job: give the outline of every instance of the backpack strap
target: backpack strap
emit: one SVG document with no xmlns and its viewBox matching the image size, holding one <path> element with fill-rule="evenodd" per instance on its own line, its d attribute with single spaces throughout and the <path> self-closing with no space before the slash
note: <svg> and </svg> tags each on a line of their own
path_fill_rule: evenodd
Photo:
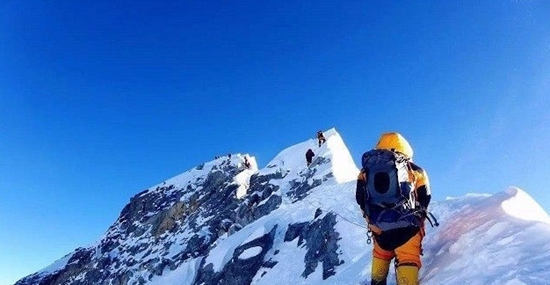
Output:
<svg viewBox="0 0 550 285">
<path fill-rule="evenodd" d="M 413 189 L 411 189 L 411 192 L 413 192 L 415 201 L 417 200 L 417 191 L 416 193 L 417 185 L 417 176 L 415 175 L 415 171 L 413 170 L 412 165 L 410 160 L 407 160 L 407 168 L 408 172 L 409 180 L 412 184 L 413 185 Z"/>
<path fill-rule="evenodd" d="M 409 178 L 409 182 L 410 180 L 416 187 L 417 178 L 415 174 L 414 173 L 414 169 L 413 171 L 412 166 L 410 160 L 407 160 L 407 166 Z"/>
</svg>

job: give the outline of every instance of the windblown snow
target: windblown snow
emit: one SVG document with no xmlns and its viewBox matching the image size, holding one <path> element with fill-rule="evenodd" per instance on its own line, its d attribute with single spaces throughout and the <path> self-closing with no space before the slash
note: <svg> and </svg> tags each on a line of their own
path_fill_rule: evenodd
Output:
<svg viewBox="0 0 550 285">
<path fill-rule="evenodd" d="M 355 201 L 355 180 L 359 171 L 341 137 L 334 128 L 324 132 L 327 141 L 320 148 L 313 138 L 284 149 L 264 168 L 258 168 L 255 158 L 245 153 L 219 158 L 148 189 L 152 191 L 162 185 L 175 185 L 174 189 L 189 187 L 189 182 L 203 176 L 226 160 L 233 164 L 241 164 L 246 156 L 252 165 L 235 176 L 236 196 L 241 199 L 247 196 L 251 176 L 282 173 L 283 179 L 273 179 L 268 182 L 279 187 L 278 193 L 282 198 L 281 205 L 267 215 L 261 217 L 232 234 L 225 234 L 212 245 L 207 256 L 198 256 L 183 263 L 173 270 L 165 268 L 161 276 L 154 276 L 144 284 L 185 285 L 196 284 L 196 275 L 201 263 L 210 264 L 214 273 L 219 272 L 234 259 L 235 249 L 269 234 L 275 228 L 273 244 L 263 258 L 265 263 L 252 279 L 251 284 L 369 284 L 372 245 L 367 243 L 365 223 Z M 473 194 L 432 202 L 430 210 L 438 219 L 440 227 L 427 226 L 423 249 L 423 266 L 420 273 L 422 285 L 458 284 L 506 284 L 510 285 L 531 284 L 550 285 L 550 216 L 525 192 L 515 186 L 493 195 L 483 194 Z M 291 225 L 308 225 L 311 231 L 315 231 L 314 226 L 331 215 L 335 216 L 334 231 L 338 234 L 335 240 L 337 261 L 332 270 L 325 261 L 313 262 L 316 252 L 312 252 L 311 239 L 302 236 L 291 239 L 287 236 Z M 244 260 L 260 256 L 263 247 L 253 246 L 239 253 L 236 258 Z M 312 149 L 315 155 L 312 166 L 306 167 L 305 154 L 308 149 Z M 296 192 L 296 183 L 313 186 L 306 194 Z M 47 273 L 67 263 L 65 258 L 42 272 Z M 395 284 L 395 276 L 391 269 L 387 284 Z M 184 240 L 185 232 L 174 240 Z M 173 245 L 171 249 L 177 251 L 179 246 Z"/>
</svg>

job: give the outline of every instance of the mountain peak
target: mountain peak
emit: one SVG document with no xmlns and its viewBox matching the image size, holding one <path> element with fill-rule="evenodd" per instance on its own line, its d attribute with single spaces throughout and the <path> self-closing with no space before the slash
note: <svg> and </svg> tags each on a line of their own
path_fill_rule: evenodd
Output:
<svg viewBox="0 0 550 285">
<path fill-rule="evenodd" d="M 356 179 L 357 175 L 359 171 L 356 166 L 350 153 L 342 138 L 334 127 L 323 132 L 326 142 L 319 146 L 317 138 L 311 138 L 300 143 L 291 146 L 285 149 L 275 156 L 275 158 L 269 162 L 264 172 L 282 171 L 292 176 L 297 176 L 307 168 L 305 160 L 305 154 L 309 148 L 314 152 L 315 156 L 312 163 L 311 168 L 326 162 L 325 166 L 317 171 L 325 173 L 331 172 L 339 183 L 344 183 Z"/>
</svg>

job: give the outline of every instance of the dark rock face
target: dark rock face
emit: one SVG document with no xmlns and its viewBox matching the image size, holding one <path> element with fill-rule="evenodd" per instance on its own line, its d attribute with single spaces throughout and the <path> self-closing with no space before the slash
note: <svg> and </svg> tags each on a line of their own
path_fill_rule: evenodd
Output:
<svg viewBox="0 0 550 285">
<path fill-rule="evenodd" d="M 280 179 L 284 176 L 280 173 L 265 175 L 253 175 L 250 180 L 247 196 L 240 200 L 235 197 L 238 186 L 234 182 L 235 175 L 243 170 L 226 160 L 183 186 L 164 185 L 136 194 L 122 210 L 118 219 L 108 230 L 104 237 L 93 247 L 76 249 L 65 266 L 52 273 L 32 275 L 18 281 L 16 285 L 59 285 L 108 285 L 144 284 L 153 277 L 160 275 L 167 269 L 173 270 L 188 259 L 206 257 L 212 247 L 220 236 L 233 234 L 254 221 L 270 213 L 281 205 L 282 199 L 278 186 L 268 183 L 273 179 Z M 195 284 L 248 284 L 258 270 L 264 266 L 263 258 L 272 245 L 276 227 L 269 234 L 236 248 L 233 258 L 224 268 L 222 272 L 215 273 L 206 265 L 201 265 Z M 242 259 L 238 257 L 248 249 L 257 246 L 262 248 L 261 253 L 251 258 Z M 204 171 L 204 164 L 191 171 Z"/>
<path fill-rule="evenodd" d="M 322 262 L 323 268 L 322 278 L 326 279 L 335 274 L 335 267 L 343 263 L 338 257 L 338 247 L 337 242 L 340 238 L 334 227 L 336 223 L 336 214 L 328 213 L 321 219 L 317 219 L 309 223 L 305 222 L 296 224 L 289 225 L 285 235 L 285 242 L 291 241 L 298 237 L 298 246 L 304 246 L 308 249 L 304 260 L 305 268 L 301 276 L 306 278 L 310 274 L 314 272 L 319 262 Z"/>
<path fill-rule="evenodd" d="M 313 166 L 329 163 L 330 161 L 328 158 L 320 157 L 313 162 L 305 171 L 300 174 L 301 178 L 298 180 L 293 180 L 291 183 L 291 190 L 286 195 L 292 198 L 294 202 L 300 201 L 304 198 L 309 194 L 311 190 L 321 185 L 323 181 L 325 181 L 333 176 L 330 174 L 321 178 L 313 178 L 318 170 Z M 310 179 L 313 183 L 309 184 Z"/>
</svg>

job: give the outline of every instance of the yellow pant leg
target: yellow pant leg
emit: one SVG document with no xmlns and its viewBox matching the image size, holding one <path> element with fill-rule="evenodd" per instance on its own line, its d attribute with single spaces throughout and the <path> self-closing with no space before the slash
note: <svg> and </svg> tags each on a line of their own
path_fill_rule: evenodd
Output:
<svg viewBox="0 0 550 285">
<path fill-rule="evenodd" d="M 417 266 L 413 265 L 401 265 L 403 266 L 398 266 L 396 270 L 397 272 L 397 285 L 418 285 L 418 272 L 419 268 Z"/>
<path fill-rule="evenodd" d="M 387 251 L 382 249 L 378 245 L 375 240 L 373 250 L 373 255 L 371 271 L 371 284 L 386 284 L 386 281 L 391 261 L 396 255 L 391 251 Z"/>
<path fill-rule="evenodd" d="M 374 284 L 378 284 L 376 282 L 380 284 L 386 284 L 386 280 L 388 275 L 390 264 L 390 260 L 384 260 L 373 256 L 371 274 L 371 279 Z"/>
</svg>

